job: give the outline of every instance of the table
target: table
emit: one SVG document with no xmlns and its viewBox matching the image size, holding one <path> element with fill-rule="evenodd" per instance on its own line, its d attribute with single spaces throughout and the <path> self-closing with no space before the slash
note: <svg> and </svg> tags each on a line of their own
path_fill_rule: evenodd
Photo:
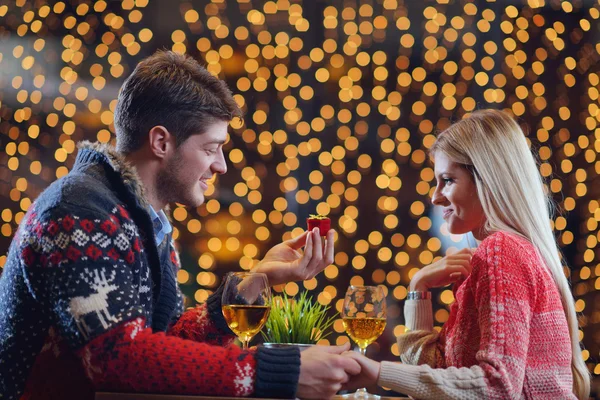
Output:
<svg viewBox="0 0 600 400">
<path fill-rule="evenodd" d="M 221 397 L 198 396 L 188 395 L 176 395 L 154 394 L 121 393 L 112 393 L 100 392 L 95 394 L 95 400 L 237 400 L 241 398 Z M 276 400 L 274 399 L 262 399 L 265 400 Z"/>
<path fill-rule="evenodd" d="M 95 396 L 95 400 L 239 400 L 242 398 L 220 397 L 196 396 L 174 395 L 145 394 L 115 393 L 97 392 Z M 396 400 L 409 399 L 408 397 L 381 397 L 381 400 Z M 343 396 L 335 396 L 333 400 L 341 400 Z M 250 398 L 250 400 L 257 400 L 256 398 Z M 272 400 L 270 399 L 258 399 L 261 400 Z"/>
</svg>

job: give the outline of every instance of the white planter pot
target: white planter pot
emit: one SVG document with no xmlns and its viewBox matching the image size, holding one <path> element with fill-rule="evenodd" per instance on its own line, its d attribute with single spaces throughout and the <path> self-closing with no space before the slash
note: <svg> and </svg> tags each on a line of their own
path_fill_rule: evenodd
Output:
<svg viewBox="0 0 600 400">
<path fill-rule="evenodd" d="M 295 346 L 299 348 L 300 352 L 301 352 L 316 345 L 312 344 L 305 344 L 285 343 L 264 343 L 262 345 L 268 348 L 281 348 L 291 346 Z"/>
</svg>

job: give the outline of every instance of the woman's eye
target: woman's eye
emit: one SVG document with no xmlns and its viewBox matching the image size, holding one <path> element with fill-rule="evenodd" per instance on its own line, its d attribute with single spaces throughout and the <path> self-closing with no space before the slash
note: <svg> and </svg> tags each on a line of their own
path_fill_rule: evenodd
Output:
<svg viewBox="0 0 600 400">
<path fill-rule="evenodd" d="M 454 181 L 450 178 L 443 178 L 442 180 L 446 185 L 453 182 Z"/>
</svg>

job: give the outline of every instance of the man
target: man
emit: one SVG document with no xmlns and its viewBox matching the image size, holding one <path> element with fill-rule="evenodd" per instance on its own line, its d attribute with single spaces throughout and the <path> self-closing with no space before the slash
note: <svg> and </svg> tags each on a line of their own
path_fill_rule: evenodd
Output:
<svg viewBox="0 0 600 400">
<path fill-rule="evenodd" d="M 226 139 L 228 122 L 241 113 L 225 83 L 214 77 L 191 58 L 161 50 L 140 63 L 122 87 L 115 113 L 117 150 L 105 145 L 83 143 L 71 172 L 48 187 L 31 206 L 12 243 L 0 283 L 0 393 L 4 399 L 30 398 L 91 399 L 94 391 L 150 392 L 234 396 L 323 398 L 333 395 L 360 367 L 354 360 L 338 355 L 348 348 L 312 348 L 300 354 L 297 349 L 259 349 L 247 352 L 231 344 L 233 337 L 221 314 L 221 286 L 204 305 L 183 313 L 182 295 L 175 282 L 179 261 L 171 242 L 170 226 L 162 210 L 171 201 L 195 207 L 203 203 L 208 178 L 227 172 L 222 146 Z M 333 261 L 333 231 L 329 231 L 325 250 L 317 229 L 273 247 L 254 270 L 267 274 L 271 285 L 310 278 Z"/>
</svg>

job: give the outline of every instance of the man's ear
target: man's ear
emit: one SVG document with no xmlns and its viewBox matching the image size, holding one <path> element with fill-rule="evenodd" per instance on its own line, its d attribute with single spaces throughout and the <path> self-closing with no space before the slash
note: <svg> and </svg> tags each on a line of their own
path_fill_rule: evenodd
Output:
<svg viewBox="0 0 600 400">
<path fill-rule="evenodd" d="M 150 150 L 156 157 L 161 158 L 165 158 L 175 145 L 175 139 L 173 135 L 163 126 L 158 125 L 151 128 L 148 135 Z"/>
</svg>

